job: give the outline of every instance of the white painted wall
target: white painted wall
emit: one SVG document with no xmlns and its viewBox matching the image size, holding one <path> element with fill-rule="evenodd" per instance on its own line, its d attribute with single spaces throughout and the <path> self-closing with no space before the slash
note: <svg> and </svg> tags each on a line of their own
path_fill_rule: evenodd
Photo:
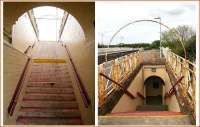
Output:
<svg viewBox="0 0 200 127">
<path fill-rule="evenodd" d="M 66 22 L 66 24 L 64 28 L 63 33 L 61 37 L 61 39 L 63 42 L 71 44 L 72 43 L 77 43 L 85 41 L 85 37 L 84 32 L 79 23 L 73 16 L 69 14 L 68 18 Z"/>
<path fill-rule="evenodd" d="M 28 46 L 33 44 L 37 39 L 32 26 L 29 18 L 27 13 L 23 14 L 13 26 L 12 33 L 12 43 L 13 47 L 17 49 L 22 52 L 24 52 L 27 48 Z"/>
</svg>

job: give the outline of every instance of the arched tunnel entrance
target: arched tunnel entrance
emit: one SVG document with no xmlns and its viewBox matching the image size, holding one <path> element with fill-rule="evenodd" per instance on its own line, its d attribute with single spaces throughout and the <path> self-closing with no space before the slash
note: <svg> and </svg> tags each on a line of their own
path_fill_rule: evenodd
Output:
<svg viewBox="0 0 200 127">
<path fill-rule="evenodd" d="M 4 98 L 4 124 L 59 124 L 63 125 L 74 124 L 93 124 L 94 120 L 93 115 L 94 99 L 91 95 L 94 88 L 93 84 L 94 80 L 93 76 L 94 64 L 93 50 L 95 45 L 93 40 L 94 30 L 93 22 L 94 20 L 94 14 L 89 11 L 94 9 L 94 4 L 89 3 L 20 3 L 14 3 L 4 3 L 4 10 L 4 59 L 4 74 L 7 76 L 4 76 L 4 91 L 5 89 Z M 17 8 L 15 13 L 13 13 L 13 8 Z M 84 11 L 79 11 L 81 9 Z"/>
<path fill-rule="evenodd" d="M 160 77 L 156 76 L 152 76 L 148 78 L 147 78 L 144 83 L 146 98 L 146 104 L 149 105 L 162 105 L 163 103 L 163 97 L 164 85 L 165 85 L 163 80 Z"/>
</svg>

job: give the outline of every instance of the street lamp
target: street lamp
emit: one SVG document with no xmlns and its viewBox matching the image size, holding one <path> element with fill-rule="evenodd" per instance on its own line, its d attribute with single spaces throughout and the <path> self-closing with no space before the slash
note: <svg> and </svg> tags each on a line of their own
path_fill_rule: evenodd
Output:
<svg viewBox="0 0 200 127">
<path fill-rule="evenodd" d="M 101 35 L 101 43 L 103 46 L 104 38 L 104 33 L 100 33 Z"/>
<path fill-rule="evenodd" d="M 106 31 L 102 33 L 101 34 L 101 39 L 103 45 L 104 38 L 106 34 L 111 32 L 113 31 Z M 107 51 L 106 49 L 105 60 L 107 63 Z M 109 43 L 107 48 L 109 49 Z"/>
<path fill-rule="evenodd" d="M 162 56 L 161 52 L 162 54 L 161 49 L 161 17 L 157 17 L 153 19 L 159 19 L 160 29 L 160 59 Z"/>
</svg>

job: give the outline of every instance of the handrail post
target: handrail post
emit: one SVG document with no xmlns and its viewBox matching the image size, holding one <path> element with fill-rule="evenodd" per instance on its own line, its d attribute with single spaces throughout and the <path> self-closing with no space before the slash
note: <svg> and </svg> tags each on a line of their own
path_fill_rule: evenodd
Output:
<svg viewBox="0 0 200 127">
<path fill-rule="evenodd" d="M 99 100 L 99 107 L 103 105 L 105 101 L 106 95 L 105 87 L 106 83 L 106 81 L 104 77 L 100 76 L 100 75 L 99 73 L 98 80 L 98 92 L 99 96 L 98 94 L 99 98 L 98 96 Z M 105 73 L 104 67 L 103 66 L 105 65 L 102 64 L 100 65 L 99 66 L 99 72 L 101 73 Z"/>
</svg>

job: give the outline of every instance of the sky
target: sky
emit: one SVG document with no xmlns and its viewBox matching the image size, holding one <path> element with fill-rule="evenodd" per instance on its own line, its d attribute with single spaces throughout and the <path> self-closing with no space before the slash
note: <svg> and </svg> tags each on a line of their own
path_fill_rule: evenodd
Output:
<svg viewBox="0 0 200 127">
<path fill-rule="evenodd" d="M 153 19 L 159 16 L 161 18 L 161 22 L 170 27 L 171 28 L 176 27 L 179 25 L 187 25 L 191 26 L 195 31 L 197 23 L 196 11 L 196 2 L 192 1 L 164 1 L 166 2 L 156 1 L 147 2 L 141 1 L 109 1 L 96 1 L 95 6 L 95 25 L 96 39 L 98 43 L 108 44 L 112 36 L 119 28 L 132 21 L 136 20 L 147 19 L 152 19 L 158 21 L 160 19 Z M 142 42 L 146 43 L 150 43 L 155 40 L 159 40 L 160 36 L 160 25 L 155 23 L 149 22 L 139 22 L 129 26 L 124 29 L 113 39 L 112 44 L 116 44 L 121 42 L 132 43 L 138 43 Z M 163 32 L 167 30 L 167 29 L 161 26 Z"/>
<path fill-rule="evenodd" d="M 64 10 L 59 9 L 59 8 L 47 6 L 42 6 L 44 7 L 38 7 L 33 9 L 34 13 L 34 17 L 35 16 L 39 31 L 39 40 L 42 41 L 56 41 L 58 40 L 59 32 L 60 27 L 62 19 L 64 12 Z"/>
</svg>

